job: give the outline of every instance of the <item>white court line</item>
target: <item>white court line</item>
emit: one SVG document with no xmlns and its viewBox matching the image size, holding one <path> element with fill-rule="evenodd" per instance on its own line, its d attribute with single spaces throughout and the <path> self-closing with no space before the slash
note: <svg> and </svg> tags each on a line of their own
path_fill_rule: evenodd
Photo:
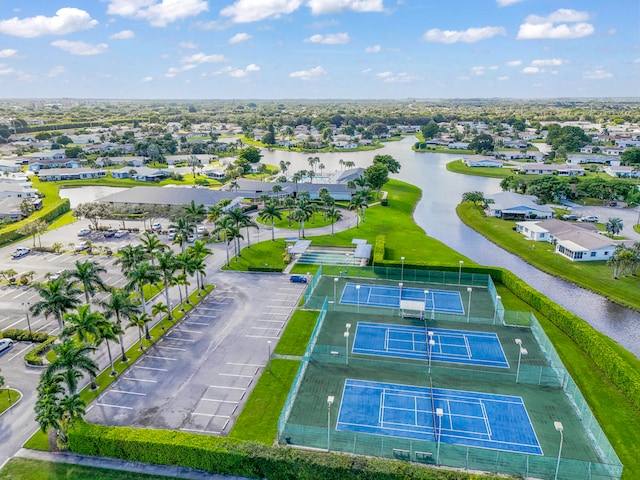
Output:
<svg viewBox="0 0 640 480">
<path fill-rule="evenodd" d="M 246 334 L 245 337 L 248 338 L 258 338 L 273 339 L 277 339 L 280 337 L 274 336 L 268 336 L 252 335 Z"/>
<path fill-rule="evenodd" d="M 133 410 L 133 408 L 131 407 L 124 406 L 111 404 L 97 403 L 96 404 L 96 405 L 104 407 L 118 408 L 122 409 Z"/>
<path fill-rule="evenodd" d="M 189 330 L 187 329 L 180 328 L 176 331 L 183 332 L 198 334 L 202 334 L 202 331 Z M 165 337 L 168 338 L 172 338 L 170 337 Z"/>
<path fill-rule="evenodd" d="M 186 349 L 176 347 L 172 347 L 160 345 L 156 345 L 155 344 L 156 348 L 160 348 L 173 350 L 180 351 L 186 351 Z"/>
<path fill-rule="evenodd" d="M 156 380 L 142 379 L 130 377 L 122 377 L 123 380 L 128 380 L 141 382 L 148 383 L 157 383 L 157 381 Z"/>
<path fill-rule="evenodd" d="M 133 367 L 147 370 L 160 371 L 164 371 L 164 372 L 168 371 L 168 369 L 158 368 L 136 365 Z"/>
<path fill-rule="evenodd" d="M 191 339 L 187 339 L 178 337 L 170 336 L 166 336 L 163 338 L 170 340 L 180 341 L 191 342 L 195 342 L 195 340 Z M 169 347 L 162 347 L 165 348 L 171 348 Z M 184 350 L 183 348 L 182 350 Z"/>
<path fill-rule="evenodd" d="M 146 358 L 152 358 L 165 360 L 176 361 L 178 360 L 175 358 L 166 357 L 151 355 L 147 355 Z"/>
<path fill-rule="evenodd" d="M 224 403 L 237 404 L 240 402 L 234 401 L 225 400 L 213 399 L 205 398 L 201 398 L 201 401 L 215 402 L 220 403 Z"/>
<path fill-rule="evenodd" d="M 472 353 L 470 347 L 469 341 L 466 335 L 463 335 L 465 346 L 465 347 L 467 351 L 467 357 L 468 359 L 472 359 Z"/>
<path fill-rule="evenodd" d="M 227 365 L 247 366 L 256 367 L 263 367 L 266 365 L 262 364 L 254 364 L 242 363 L 226 362 Z"/>
<path fill-rule="evenodd" d="M 113 389 L 109 391 L 113 393 L 119 393 L 133 395 L 142 396 L 146 396 L 146 394 L 144 393 L 135 392 L 118 390 Z"/>
<path fill-rule="evenodd" d="M 218 375 L 223 376 L 229 376 L 247 378 L 253 378 L 253 375 L 231 374 L 233 373 L 218 373 Z"/>
<path fill-rule="evenodd" d="M 200 433 L 204 433 L 218 435 L 222 433 L 223 432 L 216 431 L 212 431 L 200 429 L 180 428 L 181 431 L 193 432 Z"/>
</svg>

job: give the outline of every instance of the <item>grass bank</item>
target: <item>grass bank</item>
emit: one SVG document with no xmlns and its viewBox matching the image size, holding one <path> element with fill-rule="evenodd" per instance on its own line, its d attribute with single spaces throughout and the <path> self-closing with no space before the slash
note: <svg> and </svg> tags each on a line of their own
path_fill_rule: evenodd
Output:
<svg viewBox="0 0 640 480">
<path fill-rule="evenodd" d="M 456 173 L 470 175 L 493 178 L 505 178 L 517 174 L 514 170 L 510 168 L 475 167 L 469 167 L 461 160 L 456 160 L 446 164 L 446 170 Z M 534 178 L 537 176 L 531 175 L 526 178 Z"/>
</svg>

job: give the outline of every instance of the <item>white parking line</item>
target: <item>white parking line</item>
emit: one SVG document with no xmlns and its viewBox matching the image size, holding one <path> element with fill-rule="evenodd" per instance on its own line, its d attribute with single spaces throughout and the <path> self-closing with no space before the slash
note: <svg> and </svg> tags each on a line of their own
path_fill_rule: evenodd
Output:
<svg viewBox="0 0 640 480">
<path fill-rule="evenodd" d="M 206 307 L 202 306 L 203 307 L 199 307 L 195 310 L 205 310 L 218 311 L 222 311 L 225 309 L 214 308 L 210 307 Z"/>
<path fill-rule="evenodd" d="M 287 313 L 269 312 L 263 312 L 262 315 L 273 315 L 288 316 L 288 314 Z"/>
<path fill-rule="evenodd" d="M 273 323 L 278 323 L 282 325 L 284 324 L 284 322 L 279 320 L 271 320 L 259 319 L 258 322 Z"/>
<path fill-rule="evenodd" d="M 178 341 L 193 342 L 195 342 L 195 340 L 191 339 L 186 339 L 178 337 L 170 336 L 165 336 L 164 338 L 166 339 Z M 171 348 L 169 347 L 162 347 L 165 348 Z M 182 350 L 184 350 L 183 348 Z"/>
<path fill-rule="evenodd" d="M 192 333 L 197 334 L 201 334 L 202 332 L 203 331 L 199 331 L 184 329 L 185 328 L 180 328 L 175 330 L 182 332 Z M 168 338 L 172 338 L 170 337 L 165 337 Z"/>
<path fill-rule="evenodd" d="M 119 393 L 133 395 L 142 396 L 146 396 L 146 394 L 144 393 L 134 392 L 118 390 L 112 389 L 111 392 L 114 393 Z"/>
<path fill-rule="evenodd" d="M 273 339 L 277 339 L 280 337 L 274 336 L 266 336 L 252 335 L 246 334 L 245 337 L 248 338 L 260 338 Z"/>
<path fill-rule="evenodd" d="M 29 292 L 28 290 L 24 290 L 24 291 L 17 295 L 12 298 L 16 299 Z"/>
<path fill-rule="evenodd" d="M 111 404 L 97 403 L 95 404 L 101 406 L 105 407 L 118 408 L 122 409 L 133 410 L 133 408 L 131 407 L 124 406 Z"/>
<path fill-rule="evenodd" d="M 245 388 L 241 387 L 234 387 L 222 386 L 214 385 L 210 385 L 206 388 L 217 388 L 228 389 L 241 390 L 245 390 Z"/>
<path fill-rule="evenodd" d="M 173 350 L 180 351 L 186 351 L 186 349 L 176 347 L 172 347 L 160 345 L 156 345 L 156 348 L 160 348 Z"/>
<path fill-rule="evenodd" d="M 26 320 L 26 316 L 25 318 L 21 318 L 21 319 L 11 324 L 6 327 L 5 328 L 5 329 L 9 329 L 15 325 L 16 325 L 21 322 Z"/>
<path fill-rule="evenodd" d="M 257 327 L 253 326 L 250 328 L 260 330 L 279 330 L 279 328 L 277 327 Z"/>
<path fill-rule="evenodd" d="M 141 382 L 150 383 L 157 383 L 157 381 L 155 380 L 142 379 L 130 377 L 121 377 L 125 380 L 137 381 Z"/>
<path fill-rule="evenodd" d="M 229 416 L 213 414 L 202 413 L 196 412 L 191 412 L 191 415 L 202 416 L 211 417 L 228 418 L 226 419 L 230 418 Z"/>
<path fill-rule="evenodd" d="M 204 433 L 218 435 L 223 432 L 217 431 L 213 431 L 200 429 L 180 428 L 181 431 L 193 432 L 200 433 Z"/>
<path fill-rule="evenodd" d="M 244 366 L 259 367 L 263 367 L 266 365 L 262 364 L 258 364 L 240 363 L 230 362 L 226 362 L 227 365 Z"/>
<path fill-rule="evenodd" d="M 288 309 L 292 308 L 290 306 L 274 305 L 268 305 L 267 308 L 284 308 Z"/>
<path fill-rule="evenodd" d="M 218 373 L 218 375 L 223 376 L 229 376 L 247 378 L 251 378 L 254 376 L 252 375 L 233 374 L 231 373 Z"/>
<path fill-rule="evenodd" d="M 169 370 L 160 368 L 149 367 L 137 365 L 136 365 L 133 367 L 148 370 L 158 371 L 162 371 L 165 372 Z"/>
<path fill-rule="evenodd" d="M 216 399 L 201 398 L 201 401 L 215 402 L 222 403 L 238 404 L 238 402 L 237 401 L 233 401 Z"/>
<path fill-rule="evenodd" d="M 177 361 L 177 359 L 175 358 L 166 357 L 150 355 L 147 355 L 146 358 L 152 358 L 164 360 Z"/>
<path fill-rule="evenodd" d="M 210 324 L 209 323 L 195 322 L 187 321 L 182 323 L 185 325 L 191 325 L 206 326 L 210 326 Z M 200 333 L 202 332 L 197 332 Z"/>
<path fill-rule="evenodd" d="M 9 357 L 8 361 L 10 361 L 19 356 L 24 352 L 32 347 L 32 345 L 29 345 L 27 346 L 18 352 L 14 355 L 10 357 Z"/>
</svg>

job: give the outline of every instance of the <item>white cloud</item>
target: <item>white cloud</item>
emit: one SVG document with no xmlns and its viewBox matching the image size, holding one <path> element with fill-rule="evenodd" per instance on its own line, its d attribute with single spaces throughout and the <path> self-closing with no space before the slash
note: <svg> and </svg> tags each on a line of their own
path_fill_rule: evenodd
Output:
<svg viewBox="0 0 640 480">
<path fill-rule="evenodd" d="M 218 54 L 207 55 L 201 52 L 199 53 L 184 57 L 181 59 L 181 63 L 199 64 L 208 63 L 217 63 L 225 60 L 225 56 Z"/>
<path fill-rule="evenodd" d="M 372 72 L 372 69 L 370 68 L 366 68 L 361 71 L 362 74 L 367 74 Z"/>
<path fill-rule="evenodd" d="M 409 74 L 405 72 L 400 72 L 396 74 L 391 72 L 387 71 L 376 74 L 376 77 L 381 79 L 387 83 L 407 83 L 419 80 L 419 77 Z"/>
<path fill-rule="evenodd" d="M 246 33 L 238 33 L 229 39 L 228 42 L 230 44 L 238 44 L 247 41 L 252 38 L 252 36 Z"/>
<path fill-rule="evenodd" d="M 17 50 L 13 49 L 4 49 L 0 50 L 0 58 L 8 58 L 14 56 L 17 52 Z"/>
<path fill-rule="evenodd" d="M 381 50 L 381 46 L 379 45 L 373 45 L 375 46 L 367 47 L 366 46 L 365 52 L 368 53 L 379 53 Z"/>
<path fill-rule="evenodd" d="M 586 79 L 590 79 L 597 80 L 611 78 L 613 77 L 613 74 L 602 69 L 598 69 L 590 71 L 585 71 L 582 76 Z"/>
<path fill-rule="evenodd" d="M 230 67 L 222 70 L 222 71 L 227 73 L 231 76 L 235 78 L 242 78 L 248 75 L 249 73 L 259 71 L 260 67 L 254 64 L 250 64 L 244 69 L 238 69 Z"/>
<path fill-rule="evenodd" d="M 62 35 L 92 28 L 99 23 L 91 17 L 86 11 L 75 8 L 60 8 L 53 17 L 46 17 L 42 15 L 21 19 L 14 17 L 10 19 L 0 21 L 0 33 L 26 38 L 33 38 L 45 35 Z"/>
<path fill-rule="evenodd" d="M 510 77 L 508 76 L 502 76 L 498 77 L 499 82 L 500 81 L 504 81 L 509 80 Z"/>
<path fill-rule="evenodd" d="M 364 12 L 380 12 L 384 10 L 383 0 L 308 0 L 306 4 L 311 10 L 311 13 L 315 15 L 326 14 L 335 14 L 343 11 Z"/>
<path fill-rule="evenodd" d="M 640 64 L 640 58 L 636 59 L 632 62 L 635 64 Z"/>
<path fill-rule="evenodd" d="M 459 42 L 472 43 L 499 35 L 506 35 L 506 31 L 504 27 L 488 27 L 472 28 L 462 31 L 431 29 L 424 34 L 423 39 L 430 42 L 437 42 L 449 44 Z"/>
<path fill-rule="evenodd" d="M 62 66 L 57 66 L 53 68 L 47 73 L 47 77 L 54 78 L 60 75 L 61 74 L 66 72 L 66 68 Z"/>
<path fill-rule="evenodd" d="M 111 0 L 106 13 L 113 15 L 117 15 L 129 18 L 143 19 L 149 22 L 152 26 L 163 27 L 173 22 L 198 15 L 203 12 L 208 11 L 208 2 L 204 0 Z"/>
<path fill-rule="evenodd" d="M 143 83 L 148 83 L 154 80 L 152 76 L 145 76 L 147 77 L 143 77 L 140 81 Z"/>
<path fill-rule="evenodd" d="M 10 75 L 11 74 L 16 73 L 14 69 L 5 64 L 0 64 L 0 76 Z"/>
<path fill-rule="evenodd" d="M 219 13 L 223 16 L 232 17 L 232 21 L 236 23 L 245 23 L 254 22 L 269 18 L 279 18 L 283 15 L 292 13 L 299 8 L 301 4 L 301 0 L 238 0 L 233 4 L 225 8 Z"/>
<path fill-rule="evenodd" d="M 129 30 L 123 30 L 110 36 L 109 38 L 112 39 L 118 40 L 131 39 L 135 37 L 135 33 L 133 31 Z"/>
<path fill-rule="evenodd" d="M 108 52 L 108 45 L 103 43 L 98 45 L 87 43 L 88 42 L 76 41 L 58 40 L 51 42 L 51 45 L 59 48 L 68 53 L 75 55 L 87 56 L 101 54 Z"/>
<path fill-rule="evenodd" d="M 524 1 L 522 0 L 496 0 L 497 5 L 501 7 L 507 6 Z"/>
<path fill-rule="evenodd" d="M 182 41 L 178 44 L 180 48 L 187 49 L 195 49 L 197 48 L 197 44 L 195 42 L 189 41 Z"/>
<path fill-rule="evenodd" d="M 179 73 L 186 71 L 191 70 L 197 67 L 197 65 L 193 64 L 188 64 L 181 67 L 170 67 L 167 72 L 164 76 L 168 78 L 172 78 L 174 77 Z"/>
<path fill-rule="evenodd" d="M 565 64 L 569 62 L 568 61 L 563 59 L 554 58 L 552 59 L 540 59 L 534 60 L 531 62 L 531 66 L 535 67 L 552 66 L 560 66 Z"/>
<path fill-rule="evenodd" d="M 470 68 L 470 70 L 471 74 L 475 76 L 480 76 L 485 74 L 486 72 L 486 67 L 482 66 L 474 66 Z"/>
<path fill-rule="evenodd" d="M 318 34 L 313 35 L 304 41 L 308 43 L 336 44 L 345 44 L 349 42 L 349 37 L 348 33 L 339 33 L 335 34 L 328 34 L 324 35 Z"/>
<path fill-rule="evenodd" d="M 522 73 L 527 74 L 536 74 L 544 72 L 544 70 L 538 67 L 531 66 L 523 68 Z"/>
<path fill-rule="evenodd" d="M 516 39 L 570 39 L 586 37 L 594 33 L 594 28 L 592 24 L 585 22 L 590 18 L 590 14 L 587 12 L 568 9 L 559 9 L 546 17 L 542 17 L 537 15 L 530 15 L 525 19 L 525 23 L 521 24 Z"/>
<path fill-rule="evenodd" d="M 290 73 L 289 77 L 294 78 L 298 78 L 302 80 L 313 80 L 318 78 L 327 74 L 326 70 L 320 65 L 316 67 L 308 70 L 297 71 Z"/>
<path fill-rule="evenodd" d="M 517 67 L 523 64 L 521 60 L 514 60 L 512 61 L 508 61 L 505 65 L 509 67 Z"/>
</svg>

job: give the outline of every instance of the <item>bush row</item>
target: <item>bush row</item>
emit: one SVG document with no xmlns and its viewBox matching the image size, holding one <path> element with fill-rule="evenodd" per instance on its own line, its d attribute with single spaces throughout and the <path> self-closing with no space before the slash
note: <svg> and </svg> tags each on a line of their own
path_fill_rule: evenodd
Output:
<svg viewBox="0 0 640 480">
<path fill-rule="evenodd" d="M 373 265 L 377 265 L 382 262 L 384 262 L 384 258 L 386 242 L 386 235 L 377 235 L 375 242 L 373 256 Z"/>
<path fill-rule="evenodd" d="M 34 221 L 40 219 L 44 220 L 46 222 L 51 222 L 61 215 L 70 210 L 70 206 L 69 199 L 62 199 L 39 212 L 35 212 L 29 217 L 29 221 Z M 22 222 L 18 222 L 16 223 L 4 228 L 0 233 L 0 245 L 2 245 L 16 241 L 24 237 L 24 235 L 18 233 L 18 229 L 25 224 Z"/>
<path fill-rule="evenodd" d="M 224 438 L 190 434 L 176 431 L 142 429 L 127 427 L 109 427 L 78 422 L 69 431 L 69 444 L 72 451 L 81 454 L 110 457 L 166 465 L 176 465 L 223 474 L 254 478 L 267 478 L 271 480 L 324 480 L 328 478 L 338 478 L 342 480 L 396 480 L 400 479 L 429 480 L 487 479 L 492 477 L 449 471 L 430 469 L 406 462 L 310 451 L 278 446 L 272 447 L 256 442 L 242 442 Z"/>
<path fill-rule="evenodd" d="M 52 336 L 35 348 L 28 352 L 25 356 L 25 360 L 28 365 L 37 366 L 44 366 L 44 357 L 57 337 Z"/>
<path fill-rule="evenodd" d="M 18 341 L 28 341 L 37 343 L 41 343 L 46 341 L 49 337 L 48 333 L 40 332 L 31 332 L 30 334 L 28 330 L 13 329 L 2 331 L 1 337 L 5 338 L 9 338 Z"/>
<path fill-rule="evenodd" d="M 248 267 L 248 271 L 263 272 L 281 272 L 283 271 L 283 267 L 279 267 L 259 266 L 255 266 L 251 265 Z"/>
</svg>

